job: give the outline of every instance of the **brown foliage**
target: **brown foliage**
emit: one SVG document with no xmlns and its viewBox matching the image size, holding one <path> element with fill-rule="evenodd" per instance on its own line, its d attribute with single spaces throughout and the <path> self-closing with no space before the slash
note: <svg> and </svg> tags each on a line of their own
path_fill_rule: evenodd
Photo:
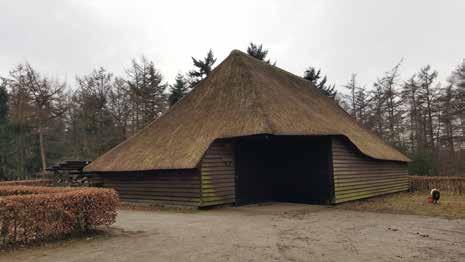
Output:
<svg viewBox="0 0 465 262">
<path fill-rule="evenodd" d="M 19 243 L 27 243 L 40 240 L 61 238 L 76 232 L 84 232 L 99 226 L 105 225 L 108 226 L 115 222 L 119 200 L 117 193 L 111 189 L 83 188 L 56 188 L 17 186 L 6 187 L 0 187 L 1 195 L 9 195 L 0 199 L 0 212 L 1 236 L 4 244 Z"/>
<path fill-rule="evenodd" d="M 410 189 L 413 191 L 427 191 L 431 190 L 435 188 L 441 191 L 449 192 L 450 193 L 465 194 L 465 177 L 453 177 L 431 176 L 410 176 L 409 180 L 410 182 Z"/>
<path fill-rule="evenodd" d="M 54 181 L 50 179 L 38 179 L 36 180 L 24 180 L 10 181 L 6 181 L 0 182 L 0 186 L 44 186 L 49 186 L 54 184 Z"/>
<path fill-rule="evenodd" d="M 57 187 L 52 187 L 30 186 L 24 186 L 20 185 L 16 186 L 15 185 L 11 186 L 0 186 L 0 196 L 26 195 L 33 194 L 47 194 L 63 192 L 75 190 L 77 190 L 73 188 Z"/>
</svg>

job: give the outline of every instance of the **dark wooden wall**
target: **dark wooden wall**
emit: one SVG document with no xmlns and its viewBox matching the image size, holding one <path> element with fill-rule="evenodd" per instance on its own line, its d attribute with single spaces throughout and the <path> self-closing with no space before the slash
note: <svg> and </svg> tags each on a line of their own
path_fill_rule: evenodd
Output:
<svg viewBox="0 0 465 262">
<path fill-rule="evenodd" d="M 268 141 L 269 145 L 264 147 L 260 142 L 255 149 L 246 148 L 244 152 L 236 150 L 238 141 L 226 140 L 215 141 L 206 152 L 197 169 L 171 170 L 143 172 L 110 173 L 98 175 L 103 179 L 103 186 L 116 189 L 122 201 L 150 203 L 165 205 L 200 207 L 236 203 L 236 175 L 236 164 L 235 153 L 241 154 L 241 157 L 248 161 L 240 163 L 248 170 L 253 170 L 251 174 L 245 172 L 242 179 L 252 192 L 258 192 L 262 189 L 270 190 L 273 194 L 263 199 L 257 196 L 257 200 L 270 201 L 284 201 L 314 203 L 324 203 L 328 201 L 337 203 L 384 194 L 407 190 L 408 186 L 407 167 L 406 163 L 376 160 L 363 155 L 346 139 L 342 137 L 310 138 L 278 137 Z M 254 171 L 264 175 L 256 177 L 261 183 L 252 183 L 250 176 Z M 253 165 L 266 165 L 262 168 L 253 169 Z M 255 146 L 250 141 L 246 141 L 248 146 Z M 268 157 L 258 160 L 258 156 L 269 156 Z M 331 155 L 327 148 L 331 147 Z M 332 164 L 332 168 L 325 169 Z M 299 152 L 294 149 L 301 148 Z M 323 190 L 319 192 L 315 188 Z"/>
<path fill-rule="evenodd" d="M 119 194 L 121 200 L 127 202 L 137 202 L 175 206 L 190 206 L 195 207 L 200 205 L 200 176 L 197 169 L 187 169 L 185 170 L 177 170 L 157 171 L 137 173 L 115 173 L 101 174 L 100 176 L 103 180 L 103 186 L 109 188 L 114 188 Z"/>
<path fill-rule="evenodd" d="M 333 137 L 332 142 L 332 158 L 333 166 L 334 188 L 335 197 L 334 202 L 337 203 L 370 197 L 390 193 L 408 190 L 408 181 L 407 164 L 400 162 L 375 160 L 364 155 L 360 152 L 346 139 L 342 137 Z"/>
<path fill-rule="evenodd" d="M 201 183 L 201 194 L 200 205 L 201 207 L 208 206 L 226 204 L 235 203 L 235 171 L 234 148 L 233 142 L 223 141 L 215 141 L 206 152 L 200 163 Z"/>
<path fill-rule="evenodd" d="M 118 192 L 122 201 L 131 202 L 139 202 L 165 205 L 201 207 L 234 203 L 235 201 L 235 178 L 234 147 L 232 142 L 220 141 L 215 141 L 206 152 L 199 165 L 199 169 L 183 170 L 170 170 L 145 172 L 111 173 L 98 175 L 103 179 L 103 187 L 114 188 Z"/>
</svg>

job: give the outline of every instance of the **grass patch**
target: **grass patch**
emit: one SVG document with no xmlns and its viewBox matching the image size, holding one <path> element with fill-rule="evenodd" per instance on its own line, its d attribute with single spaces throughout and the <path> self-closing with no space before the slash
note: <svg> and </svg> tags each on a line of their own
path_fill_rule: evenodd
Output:
<svg viewBox="0 0 465 262">
<path fill-rule="evenodd" d="M 425 216 L 443 217 L 451 219 L 465 219 L 465 195 L 456 194 L 452 194 L 445 192 L 441 192 L 440 204 L 436 205 L 426 202 L 430 192 L 403 192 L 394 194 L 349 202 L 338 205 L 337 208 L 353 210 L 379 212 L 402 214 L 420 215 Z"/>
</svg>

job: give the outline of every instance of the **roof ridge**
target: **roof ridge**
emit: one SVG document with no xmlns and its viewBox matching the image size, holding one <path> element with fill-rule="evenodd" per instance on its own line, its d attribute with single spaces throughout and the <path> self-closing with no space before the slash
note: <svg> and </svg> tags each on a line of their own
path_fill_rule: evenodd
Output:
<svg viewBox="0 0 465 262">
<path fill-rule="evenodd" d="M 231 51 L 231 55 L 236 55 L 240 58 L 240 62 L 246 69 L 245 71 L 249 77 L 250 81 L 254 81 L 256 86 L 260 88 L 253 88 L 252 91 L 257 98 L 253 101 L 259 110 L 262 116 L 267 129 L 271 135 L 276 130 L 274 129 L 271 121 L 265 109 L 264 104 L 262 100 L 263 99 L 262 90 L 263 86 L 259 82 L 255 80 L 252 73 L 253 69 L 247 62 L 247 60 L 252 59 L 258 60 L 254 62 L 265 62 L 255 58 L 239 50 L 235 49 Z"/>
</svg>

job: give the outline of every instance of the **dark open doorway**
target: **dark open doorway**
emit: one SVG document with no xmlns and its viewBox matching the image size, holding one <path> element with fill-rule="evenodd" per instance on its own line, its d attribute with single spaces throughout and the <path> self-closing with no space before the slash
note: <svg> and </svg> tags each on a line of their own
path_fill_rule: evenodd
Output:
<svg viewBox="0 0 465 262">
<path fill-rule="evenodd" d="M 284 136 L 261 135 L 239 138 L 236 143 L 236 198 L 237 204 L 245 204 L 269 201 L 274 201 L 319 204 L 329 203 L 331 198 L 331 191 L 332 183 L 330 163 L 330 141 L 328 137 Z"/>
</svg>

